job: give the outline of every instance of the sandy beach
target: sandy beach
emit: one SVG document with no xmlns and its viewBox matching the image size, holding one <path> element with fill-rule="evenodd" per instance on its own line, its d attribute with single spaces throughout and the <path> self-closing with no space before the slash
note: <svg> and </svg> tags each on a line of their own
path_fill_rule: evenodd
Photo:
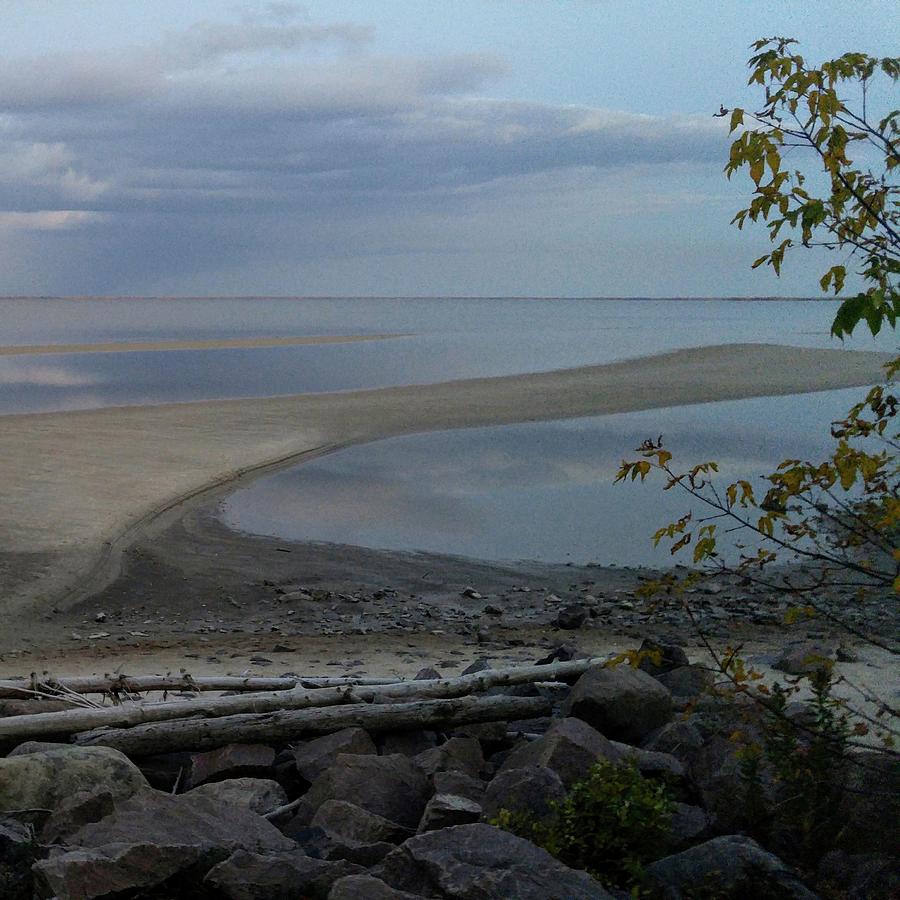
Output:
<svg viewBox="0 0 900 900">
<path fill-rule="evenodd" d="M 0 574 L 3 614 L 67 606 L 101 589 L 117 574 L 122 551 L 148 532 L 166 527 L 193 501 L 280 466 L 351 444 L 412 432 L 603 414 L 704 402 L 842 388 L 878 382 L 887 354 L 753 344 L 702 347 L 610 364 L 551 372 L 362 391 L 6 416 L 0 434 Z"/>
<path fill-rule="evenodd" d="M 68 343 L 37 345 L 14 345 L 0 346 L 0 356 L 20 356 L 74 354 L 173 351 L 232 349 L 246 349 L 351 343 L 382 340 L 407 336 L 394 334 L 350 335 L 328 335 L 200 340 L 140 341 L 93 343 Z"/>
</svg>

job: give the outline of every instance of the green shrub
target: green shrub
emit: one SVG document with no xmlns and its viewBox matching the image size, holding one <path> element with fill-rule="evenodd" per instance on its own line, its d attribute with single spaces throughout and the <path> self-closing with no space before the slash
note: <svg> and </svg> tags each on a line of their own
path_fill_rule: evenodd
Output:
<svg viewBox="0 0 900 900">
<path fill-rule="evenodd" d="M 555 813 L 549 823 L 538 822 L 526 814 L 502 810 L 493 824 L 526 838 L 542 847 L 569 866 L 586 870 L 595 878 L 608 885 L 636 884 L 640 880 L 643 863 L 657 858 L 665 852 L 674 802 L 666 784 L 643 777 L 633 761 L 621 765 L 603 761 L 594 765 L 586 779 L 574 785 L 564 800 L 555 805 Z"/>
</svg>

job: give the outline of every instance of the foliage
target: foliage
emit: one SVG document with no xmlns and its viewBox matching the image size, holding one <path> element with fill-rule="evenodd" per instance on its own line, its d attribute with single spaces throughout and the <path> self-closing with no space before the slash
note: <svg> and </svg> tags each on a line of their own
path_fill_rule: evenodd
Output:
<svg viewBox="0 0 900 900">
<path fill-rule="evenodd" d="M 889 111 L 877 120 L 870 120 L 868 93 L 873 81 L 880 76 L 893 86 L 900 75 L 900 58 L 877 58 L 853 51 L 813 68 L 795 49 L 793 39 L 777 37 L 756 41 L 748 64 L 751 71 L 749 84 L 763 87 L 763 106 L 755 114 L 741 108 L 721 112 L 730 115 L 731 133 L 737 132 L 725 170 L 728 177 L 746 167 L 755 186 L 751 203 L 736 214 L 732 222 L 742 229 L 747 220 L 766 222 L 774 249 L 755 261 L 754 268 L 767 263 L 779 274 L 786 254 L 799 245 L 846 251 L 858 261 L 865 289 L 842 303 L 831 330 L 838 337 L 850 334 L 861 320 L 876 334 L 886 320 L 893 328 L 900 313 L 900 201 L 896 175 L 900 161 L 900 110 Z M 793 147 L 812 152 L 816 169 L 824 175 L 825 188 L 818 191 L 808 173 L 784 167 Z M 844 263 L 832 266 L 820 279 L 821 290 L 842 293 L 848 270 Z M 848 90 L 859 93 L 855 104 L 843 93 Z M 781 231 L 791 231 L 794 237 L 781 237 Z"/>
<path fill-rule="evenodd" d="M 574 785 L 564 800 L 555 805 L 555 813 L 548 825 L 525 814 L 502 810 L 493 824 L 531 840 L 568 865 L 588 871 L 606 885 L 633 884 L 639 880 L 644 862 L 658 858 L 665 850 L 674 803 L 668 788 L 662 783 L 643 777 L 633 761 L 623 764 L 601 761 L 594 765 L 586 779 Z"/>
</svg>

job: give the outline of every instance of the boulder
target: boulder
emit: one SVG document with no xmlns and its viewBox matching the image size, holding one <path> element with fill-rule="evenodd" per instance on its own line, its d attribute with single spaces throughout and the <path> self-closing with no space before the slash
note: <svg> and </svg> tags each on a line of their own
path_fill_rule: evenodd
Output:
<svg viewBox="0 0 900 900">
<path fill-rule="evenodd" d="M 117 803 L 112 813 L 99 821 L 86 825 L 68 839 L 68 846 L 94 849 L 113 844 L 151 843 L 161 847 L 175 846 L 232 851 L 239 849 L 258 851 L 291 850 L 295 845 L 264 818 L 238 806 L 224 803 L 194 793 L 172 796 L 154 791 L 146 791 L 138 795 Z"/>
<path fill-rule="evenodd" d="M 562 607 L 559 611 L 556 618 L 555 623 L 558 628 L 565 630 L 576 630 L 582 627 L 587 619 L 588 615 L 587 609 L 583 606 L 576 604 L 572 604 Z"/>
<path fill-rule="evenodd" d="M 489 783 L 482 802 L 483 814 L 488 821 L 497 817 L 503 808 L 515 813 L 525 813 L 538 820 L 546 821 L 552 818 L 554 812 L 553 804 L 560 802 L 565 798 L 566 790 L 560 778 L 554 770 L 541 765 L 534 765 L 520 768 L 504 769 Z"/>
<path fill-rule="evenodd" d="M 32 741 L 27 741 L 18 745 L 6 754 L 7 758 L 31 754 L 33 753 L 59 749 L 71 749 L 72 744 L 54 742 Z"/>
<path fill-rule="evenodd" d="M 50 897 L 56 900 L 84 900 L 112 896 L 132 896 L 134 891 L 158 887 L 173 877 L 195 868 L 214 865 L 222 855 L 202 846 L 159 845 L 148 842 L 135 842 L 88 849 L 74 849 L 51 856 L 34 864 L 35 897 Z M 179 877 L 180 889 L 184 888 L 183 878 Z"/>
<path fill-rule="evenodd" d="M 583 872 L 571 869 L 531 842 L 486 824 L 469 824 L 421 834 L 411 838 L 389 855 L 372 873 L 396 889 L 426 896 L 438 896 L 452 900 L 605 900 L 612 896 L 598 883 Z"/>
<path fill-rule="evenodd" d="M 426 774 L 407 757 L 397 754 L 386 756 L 339 754 L 333 764 L 323 771 L 312 784 L 304 799 L 308 809 L 317 810 L 326 800 L 344 800 L 412 829 L 417 826 L 432 791 Z"/>
<path fill-rule="evenodd" d="M 509 755 L 500 768 L 499 772 L 533 766 L 542 766 L 553 770 L 567 788 L 586 777 L 590 769 L 597 761 L 604 759 L 615 762 L 621 758 L 620 752 L 601 734 L 581 719 L 572 717 L 554 720 L 547 732 L 536 740 L 522 744 Z"/>
<path fill-rule="evenodd" d="M 381 816 L 360 807 L 350 802 L 341 800 L 328 800 L 320 805 L 312 820 L 312 825 L 321 828 L 331 836 L 336 837 L 348 845 L 359 844 L 370 844 L 380 842 L 400 843 L 411 835 L 411 830 Z"/>
<path fill-rule="evenodd" d="M 418 831 L 423 832 L 476 822 L 481 818 L 482 808 L 480 804 L 467 798 L 451 794 L 436 794 L 428 801 L 419 824 Z"/>
<path fill-rule="evenodd" d="M 264 815 L 288 803 L 287 794 L 278 782 L 270 779 L 248 778 L 234 778 L 223 781 L 207 783 L 193 789 L 190 793 L 195 796 L 207 797 L 220 802 L 233 804 L 249 810 L 259 815 Z"/>
<path fill-rule="evenodd" d="M 710 690 L 714 684 L 713 674 L 705 667 L 693 665 L 689 665 L 672 669 L 656 676 L 658 682 L 668 689 L 675 698 L 690 698 L 695 697 Z"/>
<path fill-rule="evenodd" d="M 699 750 L 703 745 L 703 737 L 699 729 L 689 721 L 677 720 L 668 723 L 650 733 L 642 742 L 642 748 L 650 751 L 668 753 L 685 763 L 693 753 Z"/>
<path fill-rule="evenodd" d="M 766 851 L 750 838 L 740 835 L 730 835 L 716 838 L 677 854 L 663 858 L 646 867 L 646 878 L 662 900 L 685 900 L 695 896 L 700 889 L 706 890 L 710 896 L 747 897 L 770 897 L 785 900 L 816 900 L 816 895 L 801 883 L 798 873 L 774 855 Z"/>
<path fill-rule="evenodd" d="M 621 753 L 623 761 L 633 761 L 642 775 L 649 776 L 669 775 L 677 779 L 683 778 L 685 774 L 685 768 L 681 761 L 671 754 L 663 752 L 646 750 L 616 741 L 611 741 L 612 745 Z"/>
<path fill-rule="evenodd" d="M 411 757 L 437 746 L 438 742 L 437 733 L 429 730 L 416 729 L 412 730 L 389 732 L 380 736 L 379 744 L 381 754 L 388 755 L 399 753 Z M 359 752 L 351 750 L 345 750 L 340 752 Z"/>
<path fill-rule="evenodd" d="M 427 775 L 432 776 L 438 772 L 450 771 L 461 772 L 477 779 L 484 766 L 484 758 L 479 741 L 472 737 L 453 737 L 440 746 L 426 750 L 415 757 L 414 761 Z"/>
<path fill-rule="evenodd" d="M 377 749 L 369 734 L 360 727 L 350 727 L 307 742 L 295 748 L 296 767 L 302 778 L 311 783 L 334 762 L 338 754 L 367 755 L 377 755 Z"/>
<path fill-rule="evenodd" d="M 817 887 L 822 894 L 829 897 L 845 897 L 849 900 L 892 900 L 900 895 L 900 859 L 872 854 L 849 854 L 842 851 L 832 851 L 824 856 L 819 864 L 817 875 Z"/>
<path fill-rule="evenodd" d="M 27 825 L 12 818 L 0 816 L 0 895 L 9 900 L 29 900 L 33 897 L 31 865 L 38 849 L 35 841 L 32 829 Z"/>
<path fill-rule="evenodd" d="M 818 644 L 808 642 L 786 648 L 775 661 L 772 666 L 775 670 L 794 675 L 800 675 L 809 674 L 817 670 L 831 665 L 833 660 L 833 650 Z"/>
<path fill-rule="evenodd" d="M 227 859 L 210 869 L 204 880 L 204 886 L 215 891 L 215 896 L 228 900 L 294 900 L 298 898 L 327 897 L 332 884 L 340 878 L 360 873 L 361 867 L 343 860 L 333 861 L 312 858 L 300 850 L 274 854 L 261 854 L 238 850 Z"/>
<path fill-rule="evenodd" d="M 205 752 L 192 754 L 183 784 L 187 790 L 208 782 L 241 777 L 270 777 L 276 753 L 272 748 L 263 744 L 231 744 Z"/>
<path fill-rule="evenodd" d="M 672 714 L 672 698 L 670 692 L 654 678 L 644 672 L 626 665 L 613 667 L 596 666 L 586 672 L 578 679 L 561 711 L 563 715 L 580 718 L 607 736 L 628 743 L 636 743 L 669 720 Z"/>
<path fill-rule="evenodd" d="M 480 802 L 485 792 L 485 786 L 483 782 L 464 773 L 450 771 L 452 772 L 436 772 L 431 779 L 436 793 L 447 793 L 465 797 L 476 802 Z"/>
<path fill-rule="evenodd" d="M 679 667 L 689 666 L 689 661 L 687 655 L 683 648 L 678 645 L 649 639 L 644 639 L 638 651 L 643 655 L 637 667 L 655 677 Z"/>
<path fill-rule="evenodd" d="M 421 900 L 421 895 L 395 890 L 379 879 L 367 874 L 346 876 L 335 882 L 326 900 Z"/>
<path fill-rule="evenodd" d="M 674 850 L 682 850 L 709 836 L 711 822 L 707 813 L 700 807 L 679 802 L 675 804 L 669 827 L 669 846 Z"/>
<path fill-rule="evenodd" d="M 45 844 L 65 843 L 67 838 L 89 823 L 96 822 L 113 812 L 116 800 L 110 791 L 103 791 L 81 791 L 66 797 L 51 813 L 40 832 L 41 841 Z"/>
<path fill-rule="evenodd" d="M 55 809 L 68 797 L 83 791 L 92 792 L 108 791 L 116 799 L 129 797 L 139 791 L 148 789 L 148 784 L 139 770 L 125 755 L 113 749 L 102 747 L 68 747 L 0 759 L 0 812 L 27 809 Z"/>
<path fill-rule="evenodd" d="M 897 855 L 897 828 L 872 828 L 873 822 L 900 822 L 900 760 L 877 751 L 865 751 L 853 755 L 847 765 L 845 789 L 840 799 L 839 816 L 844 825 L 841 849 L 856 853 L 882 853 Z"/>
</svg>

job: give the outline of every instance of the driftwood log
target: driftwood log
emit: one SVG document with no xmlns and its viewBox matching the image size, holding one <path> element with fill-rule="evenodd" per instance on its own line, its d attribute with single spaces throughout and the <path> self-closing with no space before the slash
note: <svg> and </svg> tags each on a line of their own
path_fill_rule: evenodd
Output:
<svg viewBox="0 0 900 900">
<path fill-rule="evenodd" d="M 552 702 L 542 697 L 515 697 L 499 695 L 385 704 L 354 704 L 336 707 L 278 711 L 273 713 L 232 715 L 214 718 L 193 718 L 146 724 L 124 729 L 99 729 L 77 735 L 74 740 L 79 746 L 105 746 L 119 750 L 129 756 L 136 757 L 183 750 L 209 750 L 231 743 L 285 742 L 356 726 L 371 731 L 384 731 L 455 726 L 482 722 L 534 718 L 551 714 Z"/>
<path fill-rule="evenodd" d="M 298 687 L 314 689 L 354 684 L 377 685 L 396 682 L 395 678 L 343 677 L 310 677 L 212 676 L 194 677 L 185 673 L 176 674 L 139 676 L 113 675 L 57 678 L 33 675 L 29 678 L 0 680 L 0 698 L 20 699 L 47 693 L 108 694 L 135 694 L 151 691 L 186 691 L 190 692 L 225 691 L 251 692 L 289 690 Z"/>
<path fill-rule="evenodd" d="M 210 718 L 241 714 L 260 714 L 272 711 L 323 707 L 357 703 L 376 703 L 449 698 L 485 691 L 493 687 L 574 679 L 604 660 L 594 658 L 548 664 L 484 670 L 476 673 L 444 679 L 403 681 L 390 684 L 346 684 L 334 687 L 298 688 L 227 697 L 140 703 L 129 702 L 110 707 L 77 709 L 0 718 L 0 743 L 63 737 L 101 727 L 126 727 L 198 716 Z"/>
</svg>

